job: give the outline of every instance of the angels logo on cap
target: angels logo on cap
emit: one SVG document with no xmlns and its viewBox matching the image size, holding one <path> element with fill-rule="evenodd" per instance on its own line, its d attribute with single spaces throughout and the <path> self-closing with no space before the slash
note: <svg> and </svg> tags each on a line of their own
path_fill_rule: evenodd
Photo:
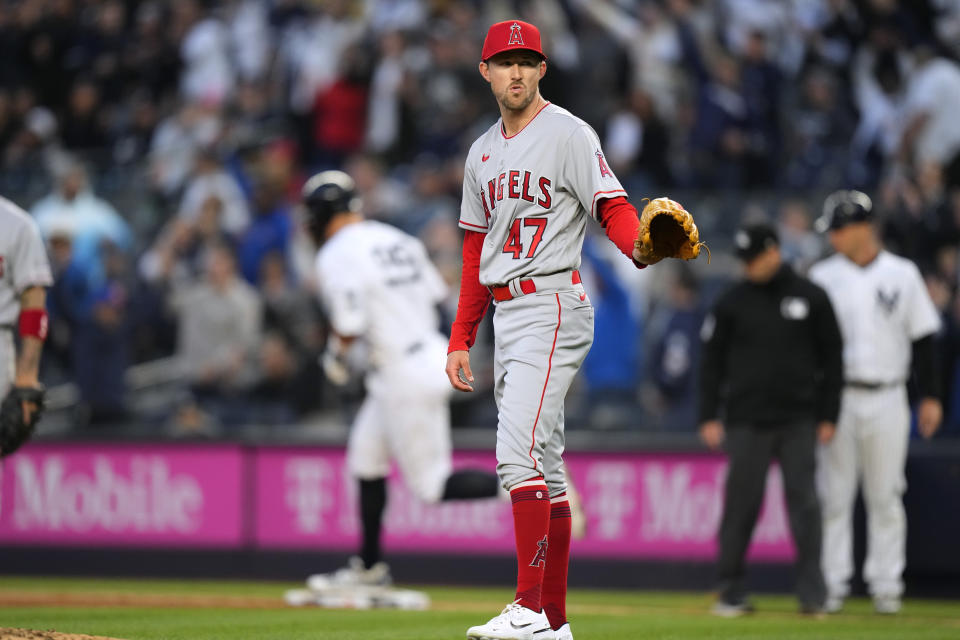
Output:
<svg viewBox="0 0 960 640">
<path fill-rule="evenodd" d="M 546 59 L 542 49 L 540 32 L 535 25 L 519 20 L 509 20 L 491 25 L 485 38 L 480 59 L 485 61 L 497 54 L 510 50 L 528 50 L 536 53 Z"/>
<path fill-rule="evenodd" d="M 522 37 L 520 23 L 514 22 L 511 26 L 510 37 L 507 44 L 510 45 L 516 45 L 523 46 L 524 43 Z"/>
</svg>

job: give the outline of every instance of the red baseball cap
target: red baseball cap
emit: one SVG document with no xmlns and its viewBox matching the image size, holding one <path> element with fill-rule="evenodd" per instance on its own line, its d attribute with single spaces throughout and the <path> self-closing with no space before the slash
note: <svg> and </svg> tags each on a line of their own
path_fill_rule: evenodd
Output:
<svg viewBox="0 0 960 640">
<path fill-rule="evenodd" d="M 537 27 L 530 23 L 518 20 L 509 20 L 491 25 L 485 38 L 481 56 L 481 60 L 487 60 L 497 54 L 505 51 L 517 49 L 532 51 L 547 59 L 542 50 L 540 33 Z"/>
</svg>

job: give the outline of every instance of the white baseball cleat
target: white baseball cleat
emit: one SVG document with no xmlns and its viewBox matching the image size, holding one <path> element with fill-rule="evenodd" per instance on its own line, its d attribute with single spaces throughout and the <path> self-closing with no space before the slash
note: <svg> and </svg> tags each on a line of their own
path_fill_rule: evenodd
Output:
<svg viewBox="0 0 960 640">
<path fill-rule="evenodd" d="M 505 607 L 500 615 L 493 618 L 485 624 L 469 628 L 466 636 L 468 640 L 553 640 L 557 637 L 552 629 L 546 616 L 543 612 L 535 612 L 520 605 L 517 601 Z"/>
<path fill-rule="evenodd" d="M 573 640 L 573 635 L 569 623 L 566 623 L 559 628 L 560 629 L 555 630 L 555 640 Z"/>
<path fill-rule="evenodd" d="M 882 594 L 874 596 L 873 600 L 875 611 L 881 614 L 896 614 L 900 612 L 902 605 L 900 597 L 895 595 Z"/>
<path fill-rule="evenodd" d="M 752 604 L 744 600 L 736 602 L 730 602 L 726 601 L 721 598 L 715 602 L 711 610 L 712 614 L 720 617 L 729 618 L 740 617 L 754 612 L 754 608 Z"/>
<path fill-rule="evenodd" d="M 827 613 L 833 614 L 841 612 L 844 606 L 844 598 L 839 596 L 829 596 L 826 601 L 824 607 L 824 611 Z"/>
<path fill-rule="evenodd" d="M 349 558 L 347 566 L 331 573 L 323 574 L 315 574 L 308 577 L 306 582 L 308 589 L 318 592 L 341 588 L 362 586 L 373 587 L 386 587 L 393 584 L 388 565 L 383 562 L 379 562 L 369 569 L 365 568 L 361 558 L 354 556 Z"/>
</svg>

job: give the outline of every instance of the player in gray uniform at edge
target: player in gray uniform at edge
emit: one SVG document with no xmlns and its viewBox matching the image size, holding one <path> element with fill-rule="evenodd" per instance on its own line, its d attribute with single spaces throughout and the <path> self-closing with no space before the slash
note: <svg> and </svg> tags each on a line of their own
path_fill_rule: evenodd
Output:
<svg viewBox="0 0 960 640">
<path fill-rule="evenodd" d="M 577 272 L 588 217 L 599 221 L 614 244 L 641 268 L 633 249 L 639 226 L 637 210 L 625 200 L 626 193 L 606 163 L 596 134 L 585 122 L 540 96 L 539 83 L 547 68 L 538 29 L 530 23 L 512 20 L 491 25 L 485 39 L 478 71 L 491 85 L 502 118 L 471 146 L 465 165 L 460 225 L 464 230 L 463 267 L 459 304 L 448 349 L 446 375 L 455 389 L 472 392 L 469 350 L 492 297 L 495 302 L 495 397 L 498 409 L 497 448 L 498 476 L 512 498 L 518 573 L 516 600 L 488 623 L 468 629 L 466 638 L 506 640 L 573 639 L 565 608 L 571 520 L 562 460 L 564 445 L 563 400 L 593 341 L 594 312 Z"/>
<path fill-rule="evenodd" d="M 51 286 L 53 281 L 47 256 L 36 223 L 25 211 L 7 199 L 0 197 L 0 310 L 0 398 L 4 398 L 12 388 L 41 389 L 38 377 L 43 343 L 47 334 L 48 320 L 46 310 L 46 287 Z M 31 414 L 39 410 L 35 404 L 24 402 L 22 406 L 27 423 Z M 14 329 L 20 337 L 20 353 L 18 358 L 15 348 Z"/>
</svg>

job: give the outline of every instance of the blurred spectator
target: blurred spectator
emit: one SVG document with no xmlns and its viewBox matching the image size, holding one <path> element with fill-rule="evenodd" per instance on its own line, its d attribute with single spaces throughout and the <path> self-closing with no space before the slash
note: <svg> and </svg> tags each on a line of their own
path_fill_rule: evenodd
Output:
<svg viewBox="0 0 960 640">
<path fill-rule="evenodd" d="M 692 155 L 693 164 L 701 184 L 716 188 L 736 188 L 745 186 L 747 180 L 746 171 L 750 140 L 748 133 L 749 117 L 748 105 L 742 93 L 740 67 L 736 59 L 727 55 L 719 55 L 713 62 L 712 78 L 700 86 L 697 108 L 697 120 L 691 135 Z"/>
<path fill-rule="evenodd" d="M 691 271 L 682 267 L 673 281 L 665 309 L 658 311 L 663 326 L 651 350 L 650 363 L 652 381 L 657 393 L 655 400 L 661 428 L 676 431 L 694 431 L 697 424 L 696 401 L 697 393 L 696 378 L 700 357 L 700 332 L 703 316 L 698 303 L 699 285 Z"/>
<path fill-rule="evenodd" d="M 80 390 L 80 402 L 76 419 L 86 425 L 113 424 L 127 418 L 125 372 L 130 363 L 131 335 L 133 328 L 131 314 L 136 305 L 134 295 L 136 286 L 131 277 L 126 254 L 107 241 L 102 252 L 104 277 L 102 282 L 90 287 L 71 336 L 72 359 L 74 378 Z"/>
<path fill-rule="evenodd" d="M 751 32 L 747 37 L 742 56 L 741 85 L 749 119 L 748 167 L 747 186 L 771 186 L 776 183 L 778 163 L 782 145 L 780 128 L 782 91 L 782 75 L 780 69 L 771 61 L 767 37 L 763 31 L 757 30 Z"/>
<path fill-rule="evenodd" d="M 274 425 L 292 423 L 314 404 L 310 400 L 316 397 L 321 378 L 318 369 L 313 376 L 305 375 L 304 370 L 308 366 L 303 358 L 299 356 L 281 336 L 268 332 L 260 343 L 257 356 L 258 382 L 250 390 L 245 400 L 245 422 L 249 424 Z"/>
<path fill-rule="evenodd" d="M 869 75 L 863 71 L 856 77 L 857 83 L 854 93 L 857 107 L 860 111 L 860 120 L 851 140 L 852 154 L 851 179 L 856 183 L 873 185 L 879 179 L 888 161 L 895 156 L 899 144 L 903 126 L 901 110 L 904 76 L 908 71 L 909 64 L 905 57 L 893 50 L 883 50 L 871 59 L 872 67 Z"/>
<path fill-rule="evenodd" d="M 176 4 L 184 22 L 190 25 L 181 45 L 181 55 L 185 65 L 181 78 L 181 93 L 186 101 L 202 103 L 208 105 L 222 105 L 232 94 L 235 82 L 234 71 L 229 55 L 229 35 L 221 21 L 210 15 L 204 17 L 196 0 L 180 0 Z"/>
<path fill-rule="evenodd" d="M 183 407 L 177 418 L 188 429 L 196 425 L 193 421 L 198 409 L 218 423 L 228 425 L 244 424 L 245 420 L 238 398 L 257 382 L 256 356 L 262 339 L 262 303 L 255 289 L 238 277 L 233 253 L 225 244 L 210 246 L 205 257 L 205 273 L 203 279 L 183 291 L 176 293 L 171 301 L 179 319 L 177 352 L 193 396 L 193 402 Z"/>
<path fill-rule="evenodd" d="M 823 69 L 811 69 L 802 79 L 800 103 L 793 117 L 790 155 L 793 159 L 788 168 L 787 182 L 790 187 L 797 189 L 811 188 L 817 185 L 838 186 L 843 183 L 847 164 L 847 137 L 854 128 L 854 123 L 845 106 L 839 98 L 836 78 Z"/>
<path fill-rule="evenodd" d="M 666 160 L 670 153 L 670 133 L 666 124 L 656 114 L 651 96 L 638 90 L 630 95 L 629 103 L 611 115 L 607 125 L 607 137 L 604 145 L 612 169 L 620 175 L 628 176 L 626 189 L 644 192 L 653 187 L 669 187 L 673 183 L 670 165 Z"/>
<path fill-rule="evenodd" d="M 16 95 L 14 103 L 15 113 L 22 114 L 19 130 L 12 138 L 4 153 L 3 162 L 9 168 L 18 168 L 22 170 L 29 170 L 47 166 L 58 149 L 56 118 L 50 110 L 42 106 L 33 106 L 33 94 L 26 90 L 20 90 Z"/>
<path fill-rule="evenodd" d="M 411 185 L 386 173 L 386 166 L 375 157 L 370 155 L 357 155 L 348 160 L 346 164 L 347 172 L 354 177 L 357 190 L 362 200 L 364 213 L 366 217 L 397 225 L 402 224 L 400 217 L 411 208 Z"/>
<path fill-rule="evenodd" d="M 155 131 L 150 145 L 149 168 L 152 185 L 160 195 L 169 200 L 178 195 L 194 169 L 194 164 L 201 149 L 211 148 L 222 134 L 223 125 L 219 115 L 216 111 L 198 104 L 188 103 L 181 106 L 172 114 L 162 120 Z"/>
<path fill-rule="evenodd" d="M 220 159 L 216 150 L 209 148 L 200 151 L 197 155 L 190 180 L 187 184 L 181 201 L 178 216 L 188 221 L 196 221 L 207 201 L 212 197 L 216 197 L 221 203 L 219 221 L 224 232 L 236 236 L 245 231 L 250 222 L 250 213 L 247 199 L 236 178 L 227 171 Z"/>
<path fill-rule="evenodd" d="M 106 103 L 111 103 L 122 100 L 126 82 L 123 56 L 130 46 L 129 35 L 126 31 L 126 5 L 118 0 L 108 0 L 99 3 L 93 9 L 92 23 L 80 33 L 76 46 L 72 48 L 68 55 L 68 64 L 76 71 L 89 74 L 91 85 L 98 87 L 100 95 Z"/>
<path fill-rule="evenodd" d="M 120 60 L 125 78 L 134 83 L 158 104 L 176 90 L 182 64 L 175 39 L 176 24 L 169 21 L 169 12 L 167 7 L 159 2 L 149 0 L 138 4 L 133 22 Z"/>
<path fill-rule="evenodd" d="M 269 3 L 258 0 L 231 0 L 227 5 L 227 27 L 229 31 L 229 48 L 234 65 L 241 81 L 248 84 L 254 84 L 263 80 L 268 72 L 272 56 L 272 51 L 276 44 L 268 23 Z"/>
<path fill-rule="evenodd" d="M 392 223 L 412 234 L 419 234 L 431 220 L 438 218 L 458 219 L 459 213 L 458 201 L 451 194 L 447 180 L 449 165 L 444 163 L 440 158 L 429 154 L 421 154 L 415 161 L 410 176 L 410 180 L 413 190 L 407 203 L 407 209 Z"/>
<path fill-rule="evenodd" d="M 123 117 L 111 134 L 112 142 L 112 160 L 119 165 L 129 165 L 141 162 L 143 158 L 147 157 L 149 152 L 153 135 L 158 123 L 158 112 L 156 107 L 145 93 L 141 93 L 132 98 L 123 112 Z"/>
<path fill-rule="evenodd" d="M 101 102 L 100 89 L 92 80 L 81 79 L 75 82 L 69 93 L 67 108 L 62 119 L 60 130 L 60 138 L 63 144 L 68 150 L 77 151 L 101 150 L 107 146 L 108 135 L 107 128 L 107 111 Z"/>
<path fill-rule="evenodd" d="M 277 254 L 285 263 L 292 234 L 292 225 L 290 208 L 281 189 L 282 185 L 273 184 L 262 179 L 254 187 L 253 200 L 254 216 L 252 222 L 238 241 L 237 256 L 241 273 L 248 282 L 255 285 L 260 277 L 263 259 L 269 254 Z"/>
<path fill-rule="evenodd" d="M 357 45 L 346 48 L 342 54 L 340 74 L 335 80 L 317 93 L 312 112 L 314 152 L 310 160 L 319 167 L 340 166 L 348 155 L 362 150 L 366 125 L 366 108 L 368 96 L 370 65 L 365 48 Z"/>
<path fill-rule="evenodd" d="M 823 255 L 824 247 L 821 236 L 815 233 L 812 228 L 813 217 L 808 203 L 803 198 L 795 197 L 786 200 L 780 206 L 777 223 L 777 231 L 781 244 L 781 252 L 783 261 L 791 266 L 799 273 L 805 273 L 810 266 Z"/>
<path fill-rule="evenodd" d="M 56 189 L 35 204 L 31 210 L 45 240 L 49 239 L 55 230 L 62 232 L 68 230 L 72 235 L 72 262 L 92 287 L 97 288 L 103 284 L 104 272 L 100 251 L 102 244 L 108 242 L 121 251 L 130 251 L 133 247 L 133 238 L 128 224 L 109 203 L 95 196 L 89 187 L 87 173 L 84 166 L 71 158 L 63 157 L 55 168 Z"/>
<path fill-rule="evenodd" d="M 178 218 L 171 219 L 160 233 L 155 242 L 141 257 L 138 267 L 141 277 L 149 283 L 176 290 L 188 285 L 198 279 L 204 270 L 203 261 L 209 248 L 214 245 L 229 241 L 221 229 L 222 201 L 215 196 L 211 196 L 203 203 L 200 213 L 195 221 L 189 221 Z"/>
<path fill-rule="evenodd" d="M 928 266 L 932 266 L 937 219 L 935 207 L 924 201 L 922 192 L 912 180 L 894 178 L 885 181 L 880 185 L 877 207 L 878 217 L 883 221 L 882 236 L 884 243 L 892 252 Z"/>
<path fill-rule="evenodd" d="M 960 120 L 955 116 L 960 110 L 960 67 L 952 60 L 936 57 L 932 49 L 922 45 L 914 50 L 915 68 L 906 87 L 904 114 L 906 121 L 900 148 L 901 159 L 912 161 L 917 168 L 930 164 L 949 168 L 951 184 L 960 186 Z"/>
<path fill-rule="evenodd" d="M 405 140 L 403 121 L 405 116 L 410 117 L 405 111 L 403 92 L 410 81 L 405 39 L 403 33 L 396 31 L 388 31 L 380 36 L 378 45 L 380 57 L 374 64 L 370 84 L 368 115 L 366 121 L 366 148 L 374 153 L 388 155 L 397 155 L 399 144 L 410 141 Z"/>
</svg>

